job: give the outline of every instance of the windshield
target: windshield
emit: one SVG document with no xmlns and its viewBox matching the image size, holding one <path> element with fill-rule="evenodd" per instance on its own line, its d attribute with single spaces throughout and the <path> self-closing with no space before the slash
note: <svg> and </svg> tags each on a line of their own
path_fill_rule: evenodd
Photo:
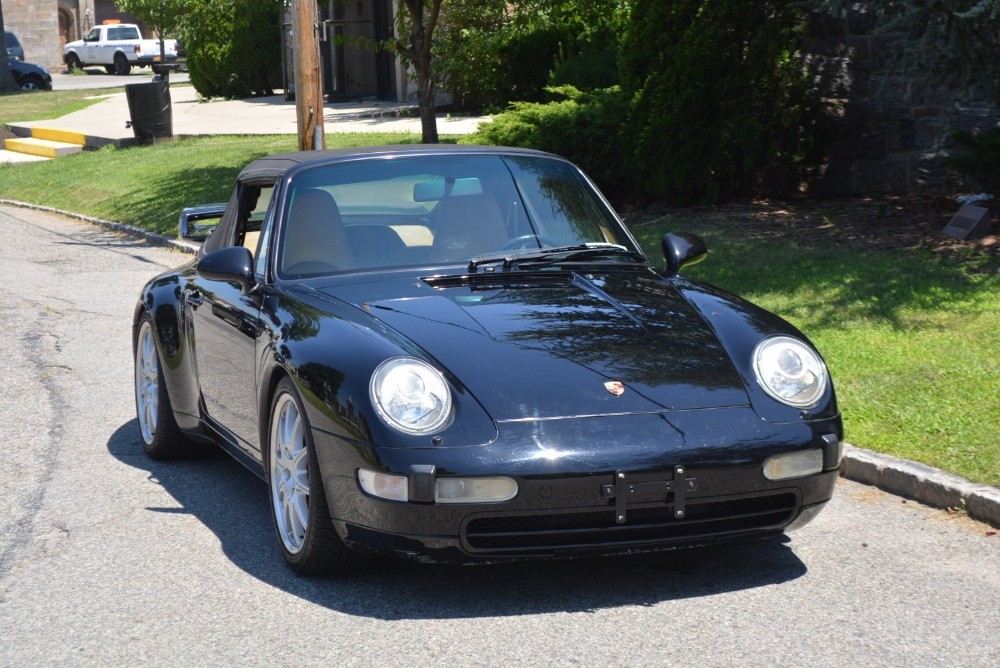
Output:
<svg viewBox="0 0 1000 668">
<path fill-rule="evenodd" d="M 299 277 L 368 269 L 467 263 L 477 257 L 586 244 L 613 244 L 636 250 L 618 220 L 576 168 L 563 160 L 532 156 L 468 155 L 438 155 L 432 156 L 380 158 L 320 166 L 298 174 L 290 184 L 279 246 L 278 274 L 282 277 Z"/>
</svg>

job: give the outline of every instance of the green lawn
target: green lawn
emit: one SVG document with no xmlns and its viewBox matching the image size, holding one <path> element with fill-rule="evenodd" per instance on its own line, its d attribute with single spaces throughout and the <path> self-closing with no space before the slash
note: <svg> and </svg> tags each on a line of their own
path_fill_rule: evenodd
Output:
<svg viewBox="0 0 1000 668">
<path fill-rule="evenodd" d="M 691 275 L 735 292 L 789 319 L 815 341 L 831 367 L 845 421 L 848 440 L 857 445 L 920 461 L 984 483 L 1000 485 L 1000 361 L 1000 274 L 969 275 L 959 261 L 935 259 L 923 251 L 861 251 L 824 247 L 798 247 L 786 240 L 762 241 L 741 233 L 739 218 L 702 217 L 693 213 L 659 222 L 637 222 L 632 228 L 651 258 L 660 259 L 659 240 L 667 230 L 687 230 L 704 236 L 711 249 L 708 260 L 687 270 Z M 22 165 L 0 165 L 0 198 L 32 202 L 137 225 L 166 234 L 175 234 L 178 214 L 182 206 L 228 200 L 237 171 L 255 157 L 296 148 L 293 136 L 196 138 L 127 149 L 108 148 L 51 161 Z M 329 134 L 329 148 L 419 142 L 417 134 Z"/>
<path fill-rule="evenodd" d="M 14 165 L 0 164 L 0 198 L 45 205 L 135 225 L 164 234 L 176 235 L 178 214 L 183 207 L 198 204 L 228 201 L 237 175 L 243 166 L 259 156 L 296 150 L 296 138 L 290 135 L 267 136 L 229 136 L 183 139 L 157 145 L 119 149 L 110 146 L 51 161 Z M 327 148 L 412 143 L 420 143 L 420 134 L 392 133 L 327 134 Z M 455 141 L 445 136 L 441 141 Z"/>
<path fill-rule="evenodd" d="M 0 95 L 0 125 L 18 121 L 29 121 L 53 119 L 85 108 L 99 102 L 107 96 L 124 92 L 124 87 L 119 88 L 58 91 L 17 91 Z"/>
<path fill-rule="evenodd" d="M 847 440 L 857 445 L 939 467 L 979 482 L 1000 486 L 1000 360 L 1000 275 L 968 275 L 959 262 L 945 262 L 918 251 L 868 251 L 804 248 L 787 241 L 751 242 L 741 238 L 739 224 L 712 222 L 711 226 L 694 216 L 664 222 L 634 225 L 633 230 L 651 258 L 662 258 L 658 245 L 665 231 L 689 231 L 701 235 L 710 246 L 709 258 L 684 272 L 738 294 L 792 322 L 814 341 L 829 365 L 843 413 Z"/>
</svg>

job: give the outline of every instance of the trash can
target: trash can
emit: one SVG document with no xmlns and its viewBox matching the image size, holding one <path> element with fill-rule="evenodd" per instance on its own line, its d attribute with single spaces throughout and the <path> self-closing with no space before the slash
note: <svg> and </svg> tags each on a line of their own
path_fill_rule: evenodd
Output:
<svg viewBox="0 0 1000 668">
<path fill-rule="evenodd" d="M 172 111 L 168 81 L 154 81 L 149 83 L 127 84 L 125 90 L 131 119 L 129 125 L 133 130 L 136 140 L 142 144 L 155 143 L 156 139 L 168 138 L 172 136 Z"/>
</svg>

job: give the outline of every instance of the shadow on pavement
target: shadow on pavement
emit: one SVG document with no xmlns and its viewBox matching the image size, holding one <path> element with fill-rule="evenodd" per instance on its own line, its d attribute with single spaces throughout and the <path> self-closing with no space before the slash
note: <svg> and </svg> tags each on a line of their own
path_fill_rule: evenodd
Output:
<svg viewBox="0 0 1000 668">
<path fill-rule="evenodd" d="M 191 513 L 217 536 L 224 554 L 237 566 L 259 580 L 308 601 L 347 614 L 384 620 L 472 618 L 562 612 L 584 612 L 629 605 L 650 606 L 668 600 L 703 597 L 786 582 L 805 575 L 807 568 L 786 544 L 776 541 L 674 551 L 654 555 L 468 567 L 418 564 L 390 559 L 377 559 L 367 568 L 343 577 L 307 578 L 296 575 L 285 564 L 279 552 L 271 524 L 265 484 L 226 455 L 178 462 L 158 462 L 145 457 L 135 419 L 118 428 L 107 443 L 109 453 L 125 464 L 148 472 L 150 482 L 161 485 L 183 508 L 148 508 L 149 512 Z"/>
</svg>

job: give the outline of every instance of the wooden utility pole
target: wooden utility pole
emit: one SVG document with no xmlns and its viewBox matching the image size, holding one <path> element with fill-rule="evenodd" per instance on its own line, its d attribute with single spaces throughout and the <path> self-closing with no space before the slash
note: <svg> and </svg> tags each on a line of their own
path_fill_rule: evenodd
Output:
<svg viewBox="0 0 1000 668">
<path fill-rule="evenodd" d="M 299 150 L 321 150 L 325 148 L 325 137 L 323 129 L 323 107 L 320 58 L 318 11 L 317 0 L 292 0 L 292 19 L 294 63 L 294 78 Z"/>
</svg>

